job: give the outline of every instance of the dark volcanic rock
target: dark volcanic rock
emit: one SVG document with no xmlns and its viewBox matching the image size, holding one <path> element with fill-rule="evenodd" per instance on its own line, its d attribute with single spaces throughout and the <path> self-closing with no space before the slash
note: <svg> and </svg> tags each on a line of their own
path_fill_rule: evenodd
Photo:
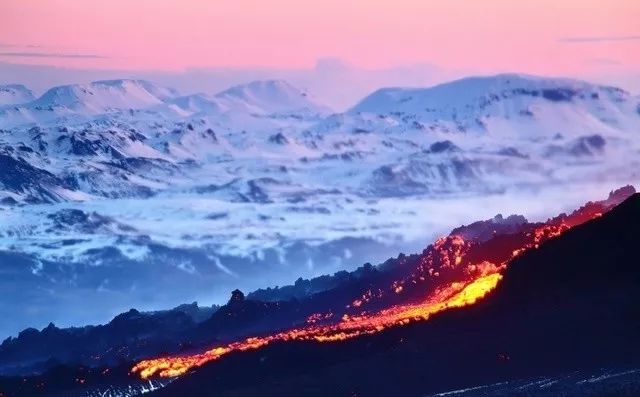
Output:
<svg viewBox="0 0 640 397">
<path fill-rule="evenodd" d="M 504 381 L 602 368 L 637 367 L 640 363 L 640 272 L 636 248 L 640 231 L 640 195 L 635 195 L 609 213 L 575 228 L 514 260 L 495 291 L 476 305 L 444 312 L 429 321 L 391 329 L 381 333 L 340 343 L 277 343 L 256 351 L 236 353 L 199 369 L 156 393 L 160 396 L 206 396 L 214 389 L 217 396 L 288 395 L 323 396 L 328 394 L 340 396 L 420 395 Z M 569 396 L 581 396 L 581 385 L 576 383 Z M 619 395 L 606 389 L 598 395 Z"/>
</svg>

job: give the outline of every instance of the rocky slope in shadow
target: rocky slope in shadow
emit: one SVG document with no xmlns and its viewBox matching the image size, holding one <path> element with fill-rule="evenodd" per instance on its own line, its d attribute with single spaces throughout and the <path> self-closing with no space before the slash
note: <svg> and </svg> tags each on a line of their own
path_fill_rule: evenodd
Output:
<svg viewBox="0 0 640 397">
<path fill-rule="evenodd" d="M 640 230 L 640 195 L 636 194 L 606 215 L 576 228 L 513 260 L 495 292 L 476 305 L 444 312 L 430 321 L 392 329 L 373 336 L 359 338 L 343 343 L 280 343 L 255 351 L 232 354 L 226 359 L 207 365 L 157 392 L 158 396 L 207 395 L 213 391 L 219 396 L 284 395 L 342 395 L 346 396 L 417 395 L 525 377 L 556 374 L 581 369 L 639 365 L 640 336 L 640 270 L 636 246 Z M 580 386 L 576 386 L 568 395 L 580 395 Z M 614 394 L 634 393 L 628 390 Z"/>
</svg>

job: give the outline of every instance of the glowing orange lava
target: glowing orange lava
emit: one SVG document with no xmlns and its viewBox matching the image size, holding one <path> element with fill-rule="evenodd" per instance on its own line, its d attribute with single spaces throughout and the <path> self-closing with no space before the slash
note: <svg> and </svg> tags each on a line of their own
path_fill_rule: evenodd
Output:
<svg viewBox="0 0 640 397">
<path fill-rule="evenodd" d="M 388 292 L 403 297 L 409 287 L 421 287 L 427 279 L 440 280 L 442 271 L 456 271 L 455 281 L 440 282 L 440 286 L 416 303 L 397 304 L 384 309 L 370 312 L 362 311 L 356 315 L 344 314 L 338 323 L 322 325 L 318 323 L 333 318 L 333 313 L 315 314 L 308 318 L 305 326 L 265 336 L 253 337 L 214 348 L 203 353 L 185 356 L 164 357 L 142 361 L 133 367 L 132 371 L 144 379 L 154 376 L 167 377 L 179 376 L 194 368 L 218 359 L 231 352 L 257 349 L 274 342 L 295 340 L 302 341 L 333 342 L 376 333 L 390 327 L 405 325 L 412 322 L 426 320 L 434 314 L 450 308 L 461 307 L 475 303 L 496 287 L 509 260 L 523 254 L 527 250 L 536 248 L 545 241 L 561 234 L 572 227 L 602 214 L 586 206 L 570 215 L 562 215 L 532 229 L 529 233 L 523 234 L 518 246 L 507 251 L 496 264 L 483 258 L 472 263 L 466 258 L 476 243 L 464 240 L 462 236 L 452 235 L 438 239 L 424 254 L 414 272 L 404 279 L 393 281 Z M 362 310 L 371 301 L 382 298 L 384 294 L 382 290 L 373 291 L 369 290 L 350 303 L 346 308 Z"/>
<path fill-rule="evenodd" d="M 144 380 L 155 375 L 163 377 L 173 377 L 183 374 L 191 369 L 217 359 L 233 351 L 243 351 L 256 349 L 276 341 L 306 340 L 321 342 L 329 342 L 345 340 L 358 336 L 376 333 L 392 326 L 404 325 L 413 321 L 426 320 L 433 314 L 449 308 L 460 307 L 474 303 L 494 288 L 502 277 L 498 272 L 477 279 L 467 284 L 459 283 L 453 283 L 446 288 L 438 291 L 422 303 L 409 305 L 398 305 L 371 315 L 351 316 L 345 316 L 338 324 L 323 326 L 309 326 L 262 337 L 254 337 L 212 349 L 206 352 L 189 356 L 160 358 L 142 361 L 135 366 L 132 371 L 139 374 Z"/>
</svg>

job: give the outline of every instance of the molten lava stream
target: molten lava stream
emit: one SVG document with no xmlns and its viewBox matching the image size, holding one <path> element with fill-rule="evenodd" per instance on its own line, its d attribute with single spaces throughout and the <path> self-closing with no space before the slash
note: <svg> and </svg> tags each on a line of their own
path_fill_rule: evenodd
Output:
<svg viewBox="0 0 640 397">
<path fill-rule="evenodd" d="M 363 335 L 373 334 L 393 326 L 401 326 L 411 322 L 425 320 L 434 314 L 450 308 L 460 307 L 472 304 L 495 288 L 502 277 L 500 273 L 506 266 L 509 260 L 527 250 L 536 248 L 545 241 L 558 236 L 572 227 L 599 216 L 601 212 L 591 211 L 590 207 L 585 207 L 569 215 L 558 217 L 536 228 L 522 237 L 521 245 L 508 254 L 508 259 L 498 265 L 485 260 L 475 263 L 464 263 L 465 257 L 472 245 L 460 236 L 452 235 L 437 240 L 430 251 L 409 279 L 394 281 L 391 287 L 396 294 L 401 294 L 406 283 L 424 279 L 425 274 L 439 276 L 432 265 L 439 263 L 442 268 L 454 268 L 462 266 L 471 273 L 464 276 L 466 281 L 452 282 L 430 294 L 427 298 L 418 303 L 396 305 L 373 313 L 351 316 L 345 315 L 338 324 L 326 325 L 315 325 L 313 321 L 305 327 L 297 328 L 267 336 L 249 338 L 212 349 L 200 354 L 159 358 L 142 361 L 133 367 L 132 372 L 138 373 L 144 380 L 153 376 L 172 377 L 181 375 L 193 368 L 218 359 L 231 352 L 257 349 L 276 341 L 288 341 L 297 340 L 323 342 L 341 341 Z M 372 297 L 370 293 L 352 303 L 351 307 L 359 307 Z"/>
<path fill-rule="evenodd" d="M 436 292 L 423 302 L 417 304 L 399 305 L 368 315 L 345 317 L 338 324 L 322 326 L 311 326 L 294 329 L 268 336 L 248 338 L 242 341 L 215 348 L 201 354 L 179 357 L 169 357 L 145 360 L 137 364 L 132 370 L 144 379 L 154 376 L 173 377 L 181 375 L 193 368 L 218 359 L 230 352 L 257 349 L 275 341 L 307 340 L 321 342 L 329 342 L 345 340 L 362 335 L 377 333 L 388 327 L 408 324 L 413 321 L 426 320 L 433 314 L 449 308 L 466 306 L 474 303 L 494 288 L 502 277 L 498 272 L 480 277 L 466 284 L 462 283 L 453 283 Z"/>
</svg>

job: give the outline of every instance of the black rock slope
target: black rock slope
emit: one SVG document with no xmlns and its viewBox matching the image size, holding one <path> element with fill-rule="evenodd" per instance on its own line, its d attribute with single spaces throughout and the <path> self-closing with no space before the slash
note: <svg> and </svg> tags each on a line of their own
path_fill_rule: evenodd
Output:
<svg viewBox="0 0 640 397">
<path fill-rule="evenodd" d="M 94 367 L 112 366 L 162 352 L 178 352 L 189 347 L 185 335 L 204 319 L 210 317 L 216 308 L 199 307 L 194 303 L 190 305 L 182 305 L 170 310 L 143 313 L 133 309 L 117 316 L 111 321 L 104 325 L 73 328 L 59 328 L 52 324 L 40 331 L 32 328 L 25 329 L 15 338 L 8 338 L 0 344 L 0 373 L 12 375 L 27 375 L 47 370 L 60 365 L 75 367 L 85 366 Z M 0 378 L 0 392 L 2 389 L 2 378 Z"/>
<path fill-rule="evenodd" d="M 475 305 L 442 313 L 430 321 L 387 330 L 382 333 L 341 343 L 283 343 L 270 345 L 261 350 L 231 354 L 225 359 L 209 364 L 178 380 L 156 393 L 160 396 L 255 396 L 349 396 L 420 395 L 513 379 L 562 374 L 570 371 L 603 368 L 638 367 L 640 363 L 640 263 L 638 245 L 640 237 L 640 195 L 636 194 L 606 215 L 576 228 L 513 260 L 498 288 L 484 300 Z M 640 395 L 640 381 L 621 389 L 596 391 L 595 395 Z M 587 388 L 576 384 L 575 389 L 563 390 L 564 395 L 582 395 Z"/>
</svg>

